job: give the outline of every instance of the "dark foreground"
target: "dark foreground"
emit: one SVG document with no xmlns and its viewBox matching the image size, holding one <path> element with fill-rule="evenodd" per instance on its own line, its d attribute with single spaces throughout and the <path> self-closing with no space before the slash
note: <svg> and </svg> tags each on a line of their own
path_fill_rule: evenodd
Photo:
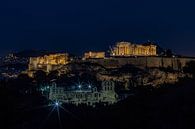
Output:
<svg viewBox="0 0 195 129">
<path fill-rule="evenodd" d="M 129 97 L 127 100 L 121 102 L 116 105 L 105 107 L 100 105 L 95 108 L 92 108 L 84 106 L 76 107 L 72 105 L 62 105 L 62 107 L 50 106 L 51 107 L 43 106 L 47 103 L 44 98 L 37 95 L 29 96 L 23 96 L 16 93 L 5 88 L 1 88 L 0 92 L 0 103 L 1 101 L 0 112 L 1 121 L 0 128 L 3 129 L 70 129 L 195 129 L 194 119 L 195 121 L 195 81 L 191 80 L 186 80 L 181 82 L 178 84 L 169 86 L 159 89 L 152 91 L 145 89 L 140 89 L 140 93 L 138 95 Z"/>
</svg>

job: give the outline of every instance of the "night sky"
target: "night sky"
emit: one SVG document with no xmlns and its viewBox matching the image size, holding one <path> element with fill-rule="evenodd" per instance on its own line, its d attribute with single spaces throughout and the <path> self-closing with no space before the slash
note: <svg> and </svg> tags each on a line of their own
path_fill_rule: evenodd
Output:
<svg viewBox="0 0 195 129">
<path fill-rule="evenodd" d="M 183 2 L 176 0 L 143 0 L 145 1 L 137 0 L 1 0 L 0 7 L 0 54 L 4 54 L 13 51 L 17 51 L 27 49 L 62 50 L 79 54 L 86 50 L 106 50 L 117 41 L 128 41 L 140 43 L 145 42 L 148 40 L 157 42 L 160 45 L 165 48 L 170 48 L 180 54 L 191 55 L 195 56 L 195 1 L 183 1 Z"/>
</svg>

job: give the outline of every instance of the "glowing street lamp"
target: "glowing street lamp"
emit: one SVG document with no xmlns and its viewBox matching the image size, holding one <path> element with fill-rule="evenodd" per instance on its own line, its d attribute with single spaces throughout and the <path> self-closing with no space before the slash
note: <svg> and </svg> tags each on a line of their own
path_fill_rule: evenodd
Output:
<svg viewBox="0 0 195 129">
<path fill-rule="evenodd" d="M 57 102 L 55 102 L 55 106 L 59 106 L 59 103 Z"/>
</svg>

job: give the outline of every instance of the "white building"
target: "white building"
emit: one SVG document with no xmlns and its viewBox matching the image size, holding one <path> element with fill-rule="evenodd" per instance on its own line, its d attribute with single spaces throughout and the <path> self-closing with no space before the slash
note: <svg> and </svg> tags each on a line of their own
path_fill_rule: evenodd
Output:
<svg viewBox="0 0 195 129">
<path fill-rule="evenodd" d="M 79 87 L 75 90 L 67 90 L 63 87 L 57 87 L 55 83 L 51 88 L 50 88 L 49 99 L 53 101 L 57 101 L 61 103 L 68 103 L 77 105 L 82 104 L 93 106 L 97 103 L 104 103 L 109 105 L 112 104 L 116 103 L 118 100 L 118 96 L 115 91 L 115 86 L 114 82 L 110 81 L 104 81 L 103 83 L 102 81 L 101 87 L 102 88 L 98 89 L 89 85 L 88 86 L 87 88 L 82 88 L 81 84 L 77 86 Z"/>
</svg>

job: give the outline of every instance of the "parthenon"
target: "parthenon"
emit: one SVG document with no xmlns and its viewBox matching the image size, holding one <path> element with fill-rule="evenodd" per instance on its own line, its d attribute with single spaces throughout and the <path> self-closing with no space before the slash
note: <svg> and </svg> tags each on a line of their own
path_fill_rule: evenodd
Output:
<svg viewBox="0 0 195 129">
<path fill-rule="evenodd" d="M 111 52 L 111 56 L 156 56 L 157 54 L 157 46 L 152 44 L 142 44 L 144 45 L 133 44 L 129 42 L 117 42 L 115 46 L 112 48 Z"/>
</svg>

